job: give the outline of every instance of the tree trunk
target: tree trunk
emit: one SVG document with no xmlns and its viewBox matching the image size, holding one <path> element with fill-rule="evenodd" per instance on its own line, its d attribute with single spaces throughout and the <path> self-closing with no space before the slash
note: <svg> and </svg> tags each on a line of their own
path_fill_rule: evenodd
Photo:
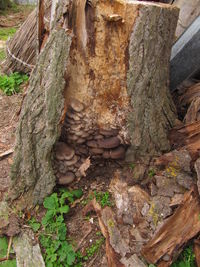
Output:
<svg viewBox="0 0 200 267">
<path fill-rule="evenodd" d="M 55 11 L 59 17 L 50 24 L 53 29 L 65 28 L 65 30 L 53 30 L 46 45 L 41 53 L 33 74 L 23 108 L 17 135 L 17 145 L 15 151 L 15 158 L 12 173 L 12 178 L 18 185 L 17 193 L 32 189 L 33 191 L 34 202 L 41 202 L 46 195 L 50 193 L 55 183 L 56 178 L 53 173 L 51 159 L 55 157 L 57 162 L 60 158 L 65 161 L 66 175 L 84 175 L 85 165 L 79 168 L 81 164 L 89 155 L 93 161 L 100 159 L 124 159 L 127 148 L 126 158 L 130 161 L 150 158 L 170 149 L 167 137 L 168 130 L 174 125 L 176 114 L 168 88 L 169 63 L 170 51 L 174 36 L 178 14 L 178 10 L 169 5 L 131 1 L 66 1 L 63 6 L 59 3 Z M 56 151 L 54 156 L 53 147 L 59 137 L 59 130 L 62 126 L 61 140 L 68 144 L 60 143 L 55 147 Z M 64 85 L 63 75 L 66 66 L 64 95 L 62 94 Z M 56 170 L 57 178 L 63 179 L 63 175 Z M 69 33 L 73 33 L 71 47 Z M 60 122 L 63 117 L 64 123 Z"/>
</svg>

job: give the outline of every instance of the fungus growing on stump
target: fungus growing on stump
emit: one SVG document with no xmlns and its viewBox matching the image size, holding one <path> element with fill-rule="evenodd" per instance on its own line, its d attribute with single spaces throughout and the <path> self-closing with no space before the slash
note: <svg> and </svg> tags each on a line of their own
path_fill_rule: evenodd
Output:
<svg viewBox="0 0 200 267">
<path fill-rule="evenodd" d="M 57 176 L 58 182 L 63 184 L 65 179 L 69 181 L 80 175 L 79 169 L 89 157 L 95 164 L 95 160 L 111 160 L 144 161 L 170 149 L 167 133 L 174 124 L 176 113 L 168 88 L 169 70 L 169 58 L 178 16 L 178 10 L 170 5 L 122 0 L 106 1 L 102 0 L 98 1 L 93 0 L 87 1 L 61 0 L 55 10 L 55 16 L 48 40 L 41 52 L 30 82 L 28 92 L 23 104 L 18 131 L 14 162 L 12 170 L 12 179 L 20 185 L 15 194 L 29 190 L 32 194 L 34 203 L 42 201 L 53 189 Z"/>
</svg>

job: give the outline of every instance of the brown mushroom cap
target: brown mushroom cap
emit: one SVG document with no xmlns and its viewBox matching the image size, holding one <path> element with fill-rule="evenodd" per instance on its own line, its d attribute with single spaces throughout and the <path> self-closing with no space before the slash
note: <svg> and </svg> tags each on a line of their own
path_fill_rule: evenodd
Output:
<svg viewBox="0 0 200 267">
<path fill-rule="evenodd" d="M 73 148 L 72 148 L 63 142 L 58 142 L 57 144 L 56 142 L 55 149 L 55 156 L 57 160 L 71 160 L 73 157 L 75 153 Z"/>
<path fill-rule="evenodd" d="M 108 148 L 106 149 L 114 148 L 120 145 L 120 139 L 117 137 L 109 137 L 111 138 L 102 139 L 98 140 L 98 146 L 101 148 Z"/>
<path fill-rule="evenodd" d="M 66 185 L 72 182 L 73 182 L 74 178 L 75 180 L 75 176 L 72 172 L 68 172 L 65 174 L 61 174 L 58 179 L 58 184 L 62 185 Z"/>
<path fill-rule="evenodd" d="M 76 99 L 71 99 L 70 103 L 71 107 L 74 111 L 79 112 L 83 111 L 84 107 L 84 106 L 81 102 Z"/>
<path fill-rule="evenodd" d="M 75 155 L 74 156 L 71 160 L 65 161 L 64 165 L 65 163 L 65 166 L 72 166 L 73 165 L 78 161 L 80 157 L 79 157 Z"/>
<path fill-rule="evenodd" d="M 100 148 L 90 148 L 89 151 L 90 153 L 96 155 L 103 154 L 104 150 Z"/>
<path fill-rule="evenodd" d="M 122 145 L 110 151 L 110 155 L 111 159 L 124 159 L 125 157 L 125 149 Z"/>
<path fill-rule="evenodd" d="M 118 130 L 116 129 L 112 129 L 108 130 L 100 129 L 99 133 L 107 137 L 115 136 L 118 135 Z"/>
<path fill-rule="evenodd" d="M 87 146 L 94 148 L 97 148 L 98 146 L 97 142 L 93 140 L 87 142 Z"/>
</svg>

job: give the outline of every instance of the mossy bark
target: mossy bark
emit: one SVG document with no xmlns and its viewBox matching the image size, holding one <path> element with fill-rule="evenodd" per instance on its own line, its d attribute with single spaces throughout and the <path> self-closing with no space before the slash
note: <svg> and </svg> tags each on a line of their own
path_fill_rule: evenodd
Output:
<svg viewBox="0 0 200 267">
<path fill-rule="evenodd" d="M 14 161 L 11 172 L 12 186 L 11 198 L 16 198 L 22 193 L 28 191 L 32 192 L 33 203 L 41 203 L 46 195 L 51 193 L 55 184 L 55 178 L 52 167 L 52 150 L 54 145 L 60 134 L 60 122 L 64 106 L 63 90 L 65 85 L 64 74 L 67 63 L 69 51 L 71 43 L 71 37 L 65 33 L 63 28 L 58 30 L 53 30 L 45 47 L 41 53 L 37 64 L 31 76 L 30 83 L 27 94 L 24 101 L 19 121 L 19 125 L 17 131 L 15 152 L 14 157 Z"/>
</svg>

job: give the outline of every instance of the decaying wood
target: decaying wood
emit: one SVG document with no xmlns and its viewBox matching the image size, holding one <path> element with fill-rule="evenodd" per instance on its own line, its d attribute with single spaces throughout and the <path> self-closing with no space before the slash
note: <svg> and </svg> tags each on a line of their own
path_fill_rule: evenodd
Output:
<svg viewBox="0 0 200 267">
<path fill-rule="evenodd" d="M 197 265 L 197 267 L 200 267 L 200 240 L 199 239 L 195 239 L 194 242 L 194 250 L 195 258 Z"/>
<path fill-rule="evenodd" d="M 184 149 L 189 151 L 191 155 L 193 160 L 197 159 L 199 155 L 200 147 L 200 123 L 198 120 L 197 122 L 187 125 L 179 127 L 177 127 L 171 130 L 170 135 L 170 139 L 172 146 L 173 146 L 178 149 Z"/>
<path fill-rule="evenodd" d="M 84 209 L 84 214 L 86 214 L 92 210 L 96 212 L 97 214 L 100 227 L 101 231 L 104 236 L 106 240 L 106 253 L 108 264 L 109 267 L 126 267 L 130 266 L 145 267 L 145 264 L 141 261 L 137 255 L 130 255 L 130 250 L 127 243 L 126 243 L 121 234 L 118 228 L 118 225 L 115 219 L 114 214 L 111 208 L 106 206 L 103 210 L 94 198 Z"/>
<path fill-rule="evenodd" d="M 59 136 L 59 128 L 63 122 L 61 140 L 66 143 L 66 149 L 73 151 L 72 158 L 65 159 L 59 167 L 61 171 L 57 176 L 58 180 L 68 177 L 72 181 L 75 177 L 79 178 L 81 174 L 79 169 L 81 161 L 89 157 L 99 157 L 104 160 L 109 159 L 124 159 L 127 146 L 129 146 L 126 156 L 126 161 L 133 161 L 137 159 L 148 159 L 170 149 L 170 145 L 167 135 L 169 130 L 174 124 L 176 117 L 176 111 L 168 87 L 170 51 L 174 37 L 174 33 L 178 16 L 178 9 L 170 5 L 125 0 L 121 1 L 65 1 L 58 3 L 55 11 L 56 19 L 51 20 L 51 28 L 61 29 L 49 37 L 32 75 L 27 95 L 24 102 L 17 134 L 17 143 L 12 174 L 13 181 L 18 184 L 20 189 L 17 193 L 27 191 L 32 188 L 35 203 L 42 200 L 53 188 L 56 178 L 52 169 L 53 147 Z M 87 151 L 83 159 L 79 152 L 81 148 Z M 68 33 L 72 33 L 72 45 L 70 46 Z M 65 85 L 65 93 L 61 94 Z M 66 68 L 65 81 L 63 77 Z"/>
<path fill-rule="evenodd" d="M 159 267 L 164 266 L 169 266 L 173 261 L 175 256 L 180 253 L 183 247 L 186 243 L 200 232 L 200 222 L 199 218 L 200 210 L 200 206 L 199 195 L 196 187 L 185 193 L 183 202 L 177 209 L 173 215 L 169 218 L 151 240 L 144 246 L 142 250 L 142 254 L 148 262 L 154 264 L 158 264 Z M 162 261 L 163 257 L 168 258 L 168 261 Z"/>
</svg>

